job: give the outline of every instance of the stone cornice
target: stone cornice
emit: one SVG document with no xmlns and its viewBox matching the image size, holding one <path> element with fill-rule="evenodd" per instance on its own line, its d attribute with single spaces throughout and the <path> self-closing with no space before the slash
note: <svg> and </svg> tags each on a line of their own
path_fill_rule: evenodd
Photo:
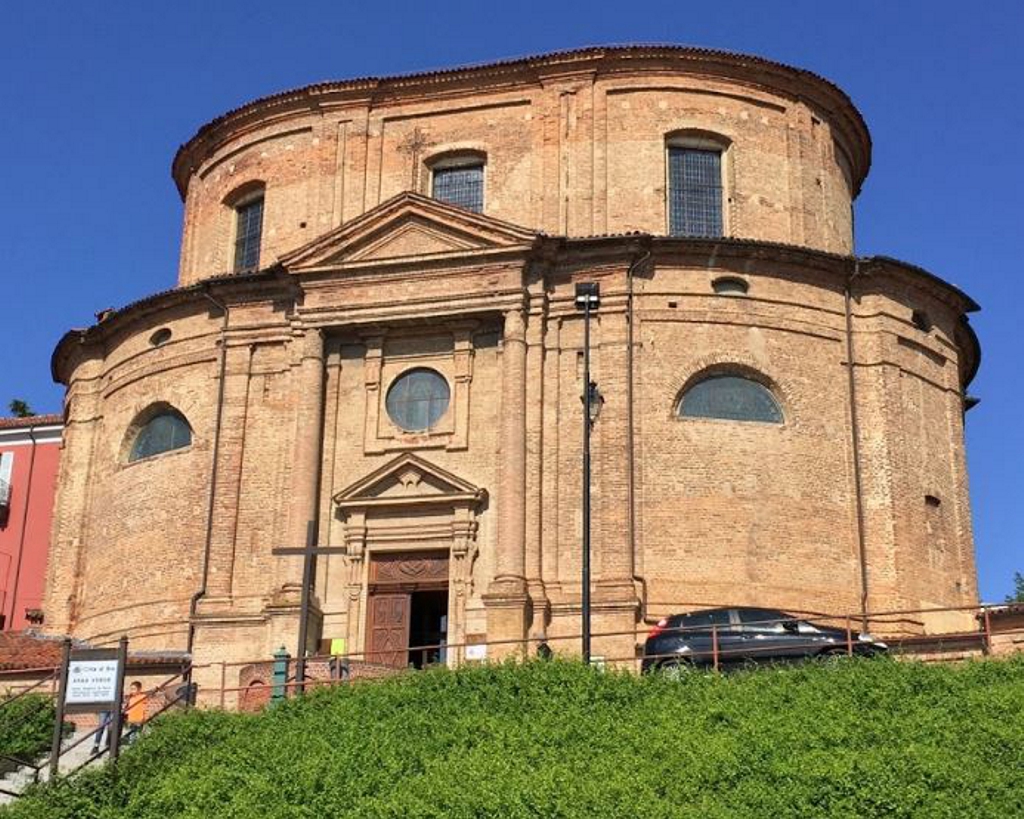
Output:
<svg viewBox="0 0 1024 819">
<path fill-rule="evenodd" d="M 761 259 L 821 270 L 829 270 L 848 281 L 854 274 L 888 276 L 908 280 L 960 314 L 964 357 L 963 368 L 964 388 L 977 371 L 981 347 L 965 315 L 981 308 L 962 290 L 920 267 L 888 257 L 856 257 L 839 255 L 798 246 L 735 238 L 706 239 L 656 236 L 640 233 L 586 237 L 538 236 L 533 247 L 516 249 L 522 256 L 525 270 L 538 263 L 549 271 L 574 262 L 592 263 L 596 258 L 627 262 L 644 250 L 650 249 L 656 261 L 689 256 L 712 257 L 726 267 L 733 262 Z M 268 291 L 287 293 L 300 305 L 307 285 L 320 286 L 333 275 L 352 275 L 353 271 L 343 269 L 290 272 L 278 265 L 262 271 L 205 280 L 197 284 L 159 293 L 114 311 L 90 328 L 68 331 L 58 344 L 51 358 L 51 371 L 55 382 L 68 384 L 75 349 L 105 344 L 119 332 L 130 332 L 134 322 L 154 313 L 185 304 L 208 305 L 204 292 L 235 303 L 267 299 Z M 457 256 L 446 261 L 436 260 L 431 264 L 464 266 Z M 361 278 L 373 275 L 371 266 L 358 270 Z M 393 276 L 395 266 L 384 263 L 382 271 Z"/>
</svg>

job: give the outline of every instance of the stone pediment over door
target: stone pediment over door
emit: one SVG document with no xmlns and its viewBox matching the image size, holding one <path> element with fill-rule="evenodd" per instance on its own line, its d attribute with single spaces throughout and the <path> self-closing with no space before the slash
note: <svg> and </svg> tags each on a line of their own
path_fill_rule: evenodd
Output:
<svg viewBox="0 0 1024 819">
<path fill-rule="evenodd" d="M 485 491 L 412 453 L 405 453 L 335 494 L 333 501 L 340 510 L 366 509 L 374 507 L 388 507 L 393 508 L 425 505 L 459 507 L 475 507 L 487 497 Z"/>
<path fill-rule="evenodd" d="M 361 560 L 367 548 L 401 548 L 413 542 L 423 548 L 450 548 L 455 559 L 474 552 L 478 513 L 486 502 L 487 492 L 412 453 L 405 453 L 334 495 L 333 499 L 336 510 L 343 523 L 346 552 L 350 559 Z"/>
<path fill-rule="evenodd" d="M 487 255 L 496 251 L 528 249 L 540 235 L 533 231 L 460 208 L 411 192 L 405 192 L 390 199 L 357 218 L 282 257 L 281 264 L 291 272 L 308 272 L 392 261 L 410 261 L 458 256 Z"/>
</svg>

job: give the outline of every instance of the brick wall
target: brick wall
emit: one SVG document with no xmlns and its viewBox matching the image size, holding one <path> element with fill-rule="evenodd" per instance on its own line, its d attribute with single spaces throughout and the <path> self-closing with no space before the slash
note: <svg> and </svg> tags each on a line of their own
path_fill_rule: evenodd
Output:
<svg viewBox="0 0 1024 819">
<path fill-rule="evenodd" d="M 319 236 L 271 270 L 185 287 L 144 300 L 65 340 L 55 354 L 56 372 L 68 384 L 68 417 L 46 605 L 47 627 L 103 644 L 128 631 L 136 648 L 184 648 L 192 631 L 200 685 L 215 685 L 216 664 L 266 656 L 283 644 L 294 654 L 302 560 L 272 550 L 304 543 L 309 519 L 317 521 L 318 543 L 340 550 L 319 559 L 311 638 L 344 638 L 351 653 L 365 651 L 368 583 L 374 555 L 399 550 L 450 554 L 449 640 L 564 637 L 580 630 L 582 320 L 572 304 L 575 282 L 598 280 L 604 299 L 593 326 L 593 373 L 606 400 L 593 433 L 593 557 L 595 629 L 625 633 L 595 646 L 605 657 L 631 657 L 638 620 L 689 605 L 730 603 L 837 612 L 972 604 L 976 594 L 963 436 L 963 391 L 978 351 L 962 316 L 974 306 L 960 291 L 906 264 L 817 252 L 814 247 L 849 252 L 849 199 L 860 178 L 831 142 L 850 140 L 846 110 L 832 120 L 794 100 L 792 84 L 732 87 L 724 76 L 699 81 L 672 61 L 622 72 L 543 80 L 515 75 L 500 90 L 467 82 L 437 99 L 396 96 L 341 124 L 325 116 L 304 125 L 301 111 L 237 133 L 224 124 L 186 150 L 204 158 L 190 171 L 181 283 L 221 273 L 230 243 L 221 202 L 239 185 L 258 177 L 267 183 L 266 251 L 277 255 Z M 728 135 L 729 226 L 748 236 L 809 246 L 642 236 L 571 238 L 581 233 L 631 228 L 663 233 L 665 193 L 660 181 L 665 132 L 685 125 Z M 781 424 L 678 418 L 681 391 L 703 374 L 722 371 L 750 374 L 770 388 L 784 412 Z M 430 148 L 480 148 L 488 139 L 488 204 L 482 217 L 401 190 L 426 184 L 416 169 Z M 451 386 L 451 406 L 427 433 L 402 432 L 387 417 L 389 385 L 412 366 L 434 368 Z M 126 456 L 139 419 L 156 404 L 176 407 L 193 428 L 192 446 L 130 464 Z M 745 280 L 745 294 L 717 294 L 712 283 L 723 274 Z M 959 617 L 922 620 L 921 631 L 963 627 Z M 491 216 L 570 235 L 544 237 Z"/>
<path fill-rule="evenodd" d="M 766 66 L 744 67 L 742 60 L 696 59 L 694 54 L 612 49 L 553 64 L 509 68 L 502 82 L 474 81 L 473 72 L 444 78 L 444 90 L 400 82 L 372 93 L 340 83 L 334 96 L 273 107 L 274 115 L 259 122 L 259 102 L 243 123 L 215 123 L 183 149 L 190 165 L 176 164 L 179 184 L 186 192 L 180 275 L 181 285 L 231 270 L 233 262 L 234 194 L 260 182 L 266 187 L 261 265 L 268 265 L 287 252 L 360 215 L 403 190 L 430 192 L 430 164 L 435 157 L 466 150 L 486 153 L 485 214 L 552 234 L 580 236 L 631 231 L 666 233 L 666 139 L 674 135 L 716 139 L 724 148 L 725 234 L 852 253 L 851 201 L 867 166 L 853 168 L 849 156 L 866 156 L 870 148 L 867 132 L 850 102 L 813 75 L 783 78 Z"/>
</svg>

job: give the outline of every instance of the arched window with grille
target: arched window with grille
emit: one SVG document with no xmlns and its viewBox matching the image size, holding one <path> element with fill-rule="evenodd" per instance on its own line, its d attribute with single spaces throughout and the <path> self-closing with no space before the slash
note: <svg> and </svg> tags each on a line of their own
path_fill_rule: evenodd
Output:
<svg viewBox="0 0 1024 819">
<path fill-rule="evenodd" d="M 234 240 L 233 245 L 232 268 L 235 272 L 254 270 L 259 267 L 264 216 L 265 186 L 262 182 L 256 181 L 247 183 L 234 191 L 225 199 L 224 204 L 231 209 L 234 222 L 233 229 Z"/>
<path fill-rule="evenodd" d="M 481 214 L 484 209 L 484 182 L 486 157 L 479 151 L 448 153 L 429 162 L 431 173 L 431 194 L 433 198 Z"/>
<path fill-rule="evenodd" d="M 145 419 L 132 425 L 132 441 L 127 460 L 133 462 L 190 446 L 192 442 L 192 430 L 184 416 L 175 409 L 164 406 L 146 412 L 140 417 Z"/>
<path fill-rule="evenodd" d="M 782 409 L 772 392 L 764 385 L 748 377 L 726 373 L 717 373 L 701 378 L 686 389 L 679 402 L 677 412 L 681 418 L 704 418 L 781 424 L 784 420 Z"/>
<path fill-rule="evenodd" d="M 671 135 L 666 139 L 668 231 L 671 236 L 720 237 L 724 235 L 724 212 L 723 160 L 729 141 L 716 135 L 685 131 Z"/>
</svg>

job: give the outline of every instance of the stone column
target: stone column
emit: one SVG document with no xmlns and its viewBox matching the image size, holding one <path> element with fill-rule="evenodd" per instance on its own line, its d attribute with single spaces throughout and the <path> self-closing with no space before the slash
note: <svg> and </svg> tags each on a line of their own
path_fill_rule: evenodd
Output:
<svg viewBox="0 0 1024 819">
<path fill-rule="evenodd" d="M 605 400 L 592 434 L 592 444 L 597 467 L 594 474 L 593 487 L 595 501 L 593 521 L 595 571 L 592 588 L 592 631 L 610 636 L 594 638 L 593 649 L 595 654 L 620 661 L 633 655 L 637 637 L 634 632 L 638 613 L 638 603 L 632 579 L 633 557 L 629 528 L 629 503 L 628 356 L 628 323 L 624 306 L 607 299 L 599 318 L 599 369 L 592 373 Z"/>
<path fill-rule="evenodd" d="M 219 450 L 216 465 L 216 489 L 213 505 L 209 568 L 206 594 L 200 604 L 200 609 L 205 613 L 231 607 L 240 495 L 243 490 L 244 449 L 248 416 L 249 384 L 253 353 L 252 346 L 229 346 L 226 352 L 225 379 L 222 408 Z"/>
<path fill-rule="evenodd" d="M 525 374 L 526 366 L 525 318 L 521 307 L 505 313 L 502 358 L 501 447 L 499 469 L 499 492 L 497 500 L 497 547 L 494 565 L 494 577 L 483 599 L 488 612 L 488 641 L 524 639 L 527 620 L 528 599 L 525 577 Z M 520 652 L 522 647 L 514 645 L 493 647 L 491 657 Z"/>
<path fill-rule="evenodd" d="M 531 314 L 527 332 L 525 403 L 525 574 L 532 610 L 532 618 L 529 628 L 532 638 L 545 635 L 548 607 L 542 571 L 542 487 L 543 473 L 542 454 L 544 443 L 543 409 L 544 397 L 544 317 L 541 312 Z"/>
<path fill-rule="evenodd" d="M 323 423 L 324 344 L 321 330 L 308 329 L 292 343 L 296 345 L 296 358 L 293 362 L 292 377 L 296 397 L 294 443 L 292 452 L 287 521 L 283 546 L 300 548 L 306 544 L 308 523 L 315 519 L 321 451 L 321 432 Z M 278 557 L 277 586 L 290 599 L 293 594 L 297 602 L 301 584 L 303 563 L 302 555 Z"/>
<path fill-rule="evenodd" d="M 612 308 L 600 315 L 600 370 L 592 373 L 605 400 L 592 434 L 592 444 L 598 464 L 594 492 L 599 495 L 600 512 L 595 516 L 598 554 L 595 561 L 597 586 L 616 587 L 632 596 L 632 574 L 633 558 L 628 525 L 629 482 L 628 377 L 628 326 L 625 312 Z"/>
</svg>

